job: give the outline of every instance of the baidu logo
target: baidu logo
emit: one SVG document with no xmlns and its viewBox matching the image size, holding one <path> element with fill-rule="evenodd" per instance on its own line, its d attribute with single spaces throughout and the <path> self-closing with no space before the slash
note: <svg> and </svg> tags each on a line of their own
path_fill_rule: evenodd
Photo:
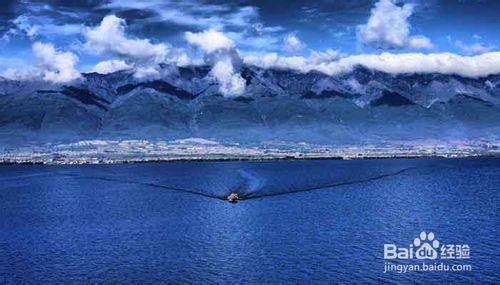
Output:
<svg viewBox="0 0 500 285">
<path fill-rule="evenodd" d="M 444 262 L 448 259 L 462 260 L 464 261 L 470 258 L 470 248 L 468 244 L 445 244 L 437 239 L 436 235 L 432 232 L 423 231 L 407 246 L 400 246 L 394 243 L 384 244 L 384 273 L 392 272 L 402 273 L 420 271 L 468 271 L 472 270 L 472 265 L 465 263 L 451 263 Z M 413 260 L 418 262 L 397 262 L 397 260 Z"/>
<path fill-rule="evenodd" d="M 419 236 L 414 239 L 412 243 L 407 246 L 403 246 L 401 247 L 395 244 L 384 244 L 384 259 L 409 259 L 434 260 L 438 258 L 445 259 L 468 259 L 470 256 L 470 247 L 466 244 L 441 244 L 433 232 L 422 231 Z"/>
</svg>

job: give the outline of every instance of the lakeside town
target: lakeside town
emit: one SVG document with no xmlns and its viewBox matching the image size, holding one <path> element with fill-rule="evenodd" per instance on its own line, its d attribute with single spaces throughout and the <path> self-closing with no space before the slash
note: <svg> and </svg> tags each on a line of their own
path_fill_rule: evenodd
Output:
<svg viewBox="0 0 500 285">
<path fill-rule="evenodd" d="M 308 159 L 347 159 L 399 158 L 434 157 L 457 157 L 500 156 L 500 144 L 490 142 L 486 140 L 444 142 L 430 141 L 421 141 L 394 143 L 383 143 L 360 145 L 327 146 L 304 143 L 271 143 L 259 145 L 243 145 L 236 143 L 224 143 L 198 138 L 189 138 L 172 141 L 122 140 L 88 140 L 65 144 L 48 144 L 41 146 L 10 149 L 5 147 L 0 153 L 0 164 L 97 164 L 120 163 L 176 161 L 251 160 Z"/>
</svg>

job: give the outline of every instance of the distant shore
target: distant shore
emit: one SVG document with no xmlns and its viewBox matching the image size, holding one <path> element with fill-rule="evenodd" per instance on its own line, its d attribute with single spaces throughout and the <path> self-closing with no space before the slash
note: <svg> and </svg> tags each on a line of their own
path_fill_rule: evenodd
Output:
<svg viewBox="0 0 500 285">
<path fill-rule="evenodd" d="M 277 161 L 290 161 L 313 160 L 367 160 L 390 159 L 410 159 L 433 158 L 476 158 L 495 157 L 500 158 L 500 153 L 487 153 L 479 154 L 459 153 L 449 154 L 451 153 L 418 154 L 413 154 L 385 155 L 371 155 L 349 156 L 344 157 L 340 156 L 294 156 L 252 157 L 240 157 L 236 156 L 232 157 L 181 157 L 159 158 L 147 157 L 143 158 L 139 157 L 127 159 L 112 159 L 89 157 L 87 158 L 83 157 L 76 159 L 52 160 L 16 160 L 4 159 L 0 160 L 0 165 L 69 165 L 98 164 L 124 164 L 147 163 L 192 162 L 232 162 L 241 161 L 254 162 Z"/>
<path fill-rule="evenodd" d="M 309 160 L 329 159 L 334 160 L 371 159 L 442 157 L 450 158 L 467 157 L 500 157 L 500 143 L 485 140 L 445 142 L 437 141 L 387 142 L 368 143 L 360 145 L 323 145 L 302 143 L 267 142 L 257 145 L 252 145 L 214 141 L 197 138 L 189 138 L 180 140 L 168 141 L 126 140 L 89 140 L 63 144 L 48 144 L 41 146 L 33 146 L 10 148 L 0 148 L 0 164 L 48 164 L 52 165 L 87 164 L 117 164 L 124 163 L 169 162 L 236 161 Z"/>
</svg>

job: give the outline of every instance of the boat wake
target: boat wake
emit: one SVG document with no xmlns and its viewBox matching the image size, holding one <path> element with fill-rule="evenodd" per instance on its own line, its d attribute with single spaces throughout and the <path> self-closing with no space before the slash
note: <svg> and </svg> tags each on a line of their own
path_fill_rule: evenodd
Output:
<svg viewBox="0 0 500 285">
<path fill-rule="evenodd" d="M 257 173 L 253 173 L 247 170 L 237 170 L 241 180 L 240 185 L 234 191 L 230 192 L 217 193 L 207 191 L 203 189 L 191 188 L 168 185 L 158 183 L 146 182 L 117 178 L 97 176 L 89 176 L 67 173 L 57 173 L 58 176 L 70 177 L 80 179 L 87 179 L 116 182 L 120 183 L 142 185 L 144 186 L 158 188 L 166 190 L 186 193 L 214 199 L 226 201 L 228 195 L 233 192 L 239 194 L 239 200 L 243 200 L 260 199 L 269 197 L 287 195 L 305 192 L 325 190 L 343 186 L 364 183 L 378 180 L 402 174 L 418 168 L 414 166 L 397 170 L 393 172 L 385 173 L 364 178 L 358 179 L 338 181 L 323 184 L 292 188 L 278 187 L 266 188 L 266 178 L 259 177 Z"/>
<path fill-rule="evenodd" d="M 394 172 L 388 173 L 383 174 L 362 179 L 351 180 L 345 181 L 336 182 L 320 185 L 311 186 L 302 188 L 292 189 L 281 189 L 281 191 L 266 193 L 253 192 L 243 198 L 247 200 L 252 199 L 264 198 L 268 197 L 286 195 L 298 193 L 329 189 L 342 186 L 364 183 L 379 180 L 385 178 L 402 174 L 411 170 L 417 169 L 417 167 L 409 167 Z"/>
<path fill-rule="evenodd" d="M 132 184 L 145 186 L 164 189 L 167 190 L 186 193 L 215 199 L 224 200 L 225 198 L 224 196 L 220 196 L 211 194 L 199 189 L 178 187 L 176 186 L 172 186 L 155 183 L 146 182 L 116 178 L 105 177 L 95 176 L 85 176 L 74 174 L 65 173 L 63 174 L 58 174 L 58 176 L 69 177 L 80 179 L 86 179 L 106 181 L 116 182 L 121 183 L 128 184 Z"/>
</svg>

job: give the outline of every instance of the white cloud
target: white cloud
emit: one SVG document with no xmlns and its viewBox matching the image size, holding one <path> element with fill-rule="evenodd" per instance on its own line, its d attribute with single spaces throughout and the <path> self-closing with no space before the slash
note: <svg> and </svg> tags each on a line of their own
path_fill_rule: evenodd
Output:
<svg viewBox="0 0 500 285">
<path fill-rule="evenodd" d="M 99 26 L 92 28 L 87 28 L 85 34 L 86 42 L 84 46 L 86 50 L 92 53 L 102 55 L 109 55 L 116 56 L 121 58 L 138 69 L 149 69 L 147 70 L 157 69 L 156 73 L 150 72 L 149 74 L 158 76 L 160 73 L 158 64 L 166 61 L 169 48 L 167 45 L 162 43 L 156 44 L 151 43 L 149 39 L 134 39 L 128 38 L 125 34 L 125 21 L 112 14 L 103 18 Z"/>
<path fill-rule="evenodd" d="M 147 18 L 137 20 L 139 25 L 142 24 L 148 25 L 152 24 L 165 25 L 172 23 L 178 26 L 183 26 L 179 30 L 208 30 L 212 29 L 222 31 L 230 38 L 237 43 L 239 49 L 266 51 L 276 50 L 280 48 L 280 44 L 284 28 L 280 26 L 265 26 L 260 18 L 259 8 L 252 6 L 233 5 L 234 3 L 229 2 L 209 3 L 203 0 L 185 0 L 181 1 L 171 0 L 110 0 L 101 6 L 103 9 L 110 9 L 115 12 L 131 10 L 139 10 L 151 13 L 145 13 Z"/>
<path fill-rule="evenodd" d="M 306 46 L 296 35 L 292 34 L 287 34 L 289 35 L 286 35 L 283 41 L 283 46 L 284 50 L 290 53 L 298 53 L 302 51 Z"/>
<path fill-rule="evenodd" d="M 5 32 L 1 39 L 2 40 L 6 41 L 10 41 L 12 37 L 25 35 L 32 39 L 36 36 L 40 28 L 40 26 L 39 25 L 35 25 L 30 22 L 28 17 L 25 15 L 20 15 L 11 21 L 11 23 L 14 27 L 10 28 L 7 32 Z"/>
<path fill-rule="evenodd" d="M 201 48 L 202 50 L 209 54 L 221 49 L 228 49 L 226 50 L 234 49 L 235 45 L 233 41 L 227 37 L 221 32 L 212 29 L 201 32 L 197 33 L 187 32 L 185 34 L 185 38 L 189 44 L 193 45 L 192 46 Z"/>
<path fill-rule="evenodd" d="M 139 79 L 145 79 L 156 78 L 160 77 L 161 73 L 161 70 L 154 66 L 139 66 L 135 68 L 135 71 L 134 76 Z"/>
<path fill-rule="evenodd" d="M 468 45 L 464 43 L 461 41 L 457 41 L 456 40 L 455 45 L 459 48 L 465 53 L 470 55 L 474 55 L 486 53 L 491 51 L 495 49 L 496 47 L 497 46 L 491 45 L 486 45 L 483 43 L 476 43 Z"/>
<path fill-rule="evenodd" d="M 450 53 L 439 53 L 429 54 L 415 53 L 395 54 L 391 53 L 373 54 L 363 54 L 343 57 L 337 60 L 318 62 L 312 62 L 309 58 L 294 56 L 296 57 L 281 57 L 276 54 L 269 54 L 262 56 L 250 56 L 244 58 L 245 63 L 262 67 L 263 68 L 271 68 L 292 69 L 301 72 L 308 72 L 313 70 L 322 72 L 328 75 L 335 75 L 350 72 L 357 66 L 363 66 L 367 68 L 394 74 L 409 73 L 430 73 L 455 74 L 466 77 L 481 77 L 500 73 L 500 52 L 492 52 L 474 56 L 462 56 Z"/>
<path fill-rule="evenodd" d="M 163 0 L 109 0 L 101 8 L 116 10 L 114 11 L 139 10 L 154 12 L 156 16 L 147 20 L 153 22 L 163 23 L 167 22 L 179 25 L 208 29 L 212 28 L 219 29 L 224 29 L 230 27 L 241 29 L 251 26 L 254 21 L 259 17 L 258 9 L 253 6 L 249 6 L 237 7 L 236 5 L 224 4 L 214 4 L 204 3 L 197 0 L 185 0 L 181 1 Z"/>
<path fill-rule="evenodd" d="M 67 23 L 63 24 L 59 23 L 53 18 L 45 15 L 35 14 L 32 12 L 26 12 L 28 13 L 22 14 L 10 21 L 12 27 L 2 36 L 1 40 L 9 41 L 13 38 L 18 37 L 28 37 L 31 41 L 39 37 L 43 37 L 47 39 L 52 39 L 78 35 L 82 32 L 84 26 L 81 24 L 71 24 Z"/>
<path fill-rule="evenodd" d="M 319 63 L 331 61 L 336 60 L 342 57 L 343 55 L 339 52 L 335 50 L 331 49 L 328 49 L 324 51 L 317 51 L 313 50 L 310 55 L 308 59 L 308 61 L 312 63 L 313 64 L 319 64 Z"/>
<path fill-rule="evenodd" d="M 279 26 L 274 26 L 266 27 L 261 23 L 257 23 L 252 25 L 245 29 L 241 29 L 233 31 L 225 32 L 225 35 L 234 41 L 238 45 L 238 50 L 245 54 L 245 52 L 250 53 L 256 52 L 263 53 L 268 52 L 275 51 L 282 48 L 282 44 L 283 38 L 281 34 L 284 29 Z"/>
<path fill-rule="evenodd" d="M 72 81 L 80 77 L 81 76 L 79 72 L 75 67 L 79 59 L 76 55 L 70 52 L 63 52 L 57 51 L 51 43 L 46 43 L 36 42 L 32 48 L 37 61 L 37 65 L 40 70 L 44 80 L 56 83 L 64 83 Z"/>
<path fill-rule="evenodd" d="M 81 77 L 80 72 L 75 68 L 79 60 L 78 56 L 70 52 L 57 51 L 53 44 L 37 42 L 32 45 L 32 51 L 36 59 L 36 66 L 25 65 L 21 68 L 9 68 L 3 72 L 3 76 L 10 79 L 19 80 L 33 80 L 38 78 L 55 83 L 68 83 Z"/>
<path fill-rule="evenodd" d="M 416 49 L 429 49 L 433 48 L 433 45 L 429 38 L 419 35 L 418 36 L 414 36 L 409 38 L 408 47 Z"/>
<path fill-rule="evenodd" d="M 16 26 L 18 31 L 23 32 L 30 38 L 33 38 L 38 32 L 40 28 L 40 26 L 29 23 L 28 18 L 24 15 L 22 15 L 13 20 L 13 24 Z"/>
<path fill-rule="evenodd" d="M 346 81 L 347 85 L 351 88 L 352 91 L 359 93 L 364 93 L 365 89 L 365 87 L 361 84 L 355 78 L 351 78 Z"/>
<path fill-rule="evenodd" d="M 237 71 L 238 68 L 241 63 L 241 59 L 237 51 L 236 51 L 234 42 L 221 32 L 211 29 L 199 33 L 185 32 L 185 38 L 190 45 L 196 48 L 201 48 L 204 52 L 204 59 L 206 64 L 212 65 L 212 69 L 210 73 L 217 81 L 219 84 L 219 90 L 225 97 L 232 97 L 242 95 L 245 89 L 245 81 Z"/>
<path fill-rule="evenodd" d="M 38 77 L 40 77 L 40 71 L 31 66 L 28 66 L 22 69 L 10 68 L 8 68 L 2 72 L 1 77 L 3 77 L 12 80 L 18 80 L 22 81 L 27 80 L 32 80 Z"/>
<path fill-rule="evenodd" d="M 253 65 L 263 68 L 267 69 L 271 68 L 296 70 L 302 72 L 308 72 L 313 70 L 314 64 L 309 64 L 307 58 L 300 56 L 292 56 L 284 57 L 280 56 L 276 53 L 269 53 L 264 55 L 253 55 L 245 56 L 243 59 L 246 64 Z"/>
<path fill-rule="evenodd" d="M 132 69 L 133 67 L 125 62 L 124 60 L 108 60 L 100 62 L 99 63 L 95 65 L 91 71 L 92 72 L 100 73 L 101 74 L 105 74 L 112 73 L 117 71 L 126 70 Z"/>
<path fill-rule="evenodd" d="M 175 65 L 179 66 L 177 67 L 195 66 L 203 64 L 201 60 L 196 58 L 192 58 L 188 55 L 184 49 L 171 49 L 169 56 L 170 60 L 174 61 Z"/>
<path fill-rule="evenodd" d="M 239 73 L 235 73 L 233 65 L 230 59 L 226 58 L 217 62 L 212 68 L 211 73 L 218 81 L 220 86 L 220 90 L 222 94 L 231 96 L 244 94 L 245 88 L 245 81 Z"/>
<path fill-rule="evenodd" d="M 276 53 L 270 53 L 262 55 L 250 55 L 244 57 L 244 62 L 247 64 L 253 65 L 268 69 L 268 68 L 289 69 L 301 72 L 308 72 L 312 70 L 318 70 L 318 67 L 327 63 L 340 59 L 342 56 L 339 52 L 328 48 L 326 51 L 312 51 L 308 57 L 298 56 L 281 56 Z"/>
<path fill-rule="evenodd" d="M 371 11 L 367 24 L 358 26 L 358 38 L 363 44 L 371 46 L 375 48 L 390 49 L 401 49 L 405 48 L 422 49 L 429 49 L 433 47 L 431 41 L 427 38 L 421 35 L 414 36 L 410 36 L 410 30 L 411 26 L 408 22 L 408 18 L 413 14 L 413 6 L 410 4 L 405 4 L 401 7 L 394 4 L 392 0 L 380 0 Z"/>
<path fill-rule="evenodd" d="M 113 15 L 105 16 L 98 27 L 92 28 L 88 28 L 85 33 L 86 41 L 85 46 L 87 50 L 99 54 L 111 54 L 143 61 L 163 62 L 167 53 L 167 46 L 163 44 L 153 44 L 147 39 L 130 39 L 125 36 L 125 22 L 124 20 Z"/>
</svg>

